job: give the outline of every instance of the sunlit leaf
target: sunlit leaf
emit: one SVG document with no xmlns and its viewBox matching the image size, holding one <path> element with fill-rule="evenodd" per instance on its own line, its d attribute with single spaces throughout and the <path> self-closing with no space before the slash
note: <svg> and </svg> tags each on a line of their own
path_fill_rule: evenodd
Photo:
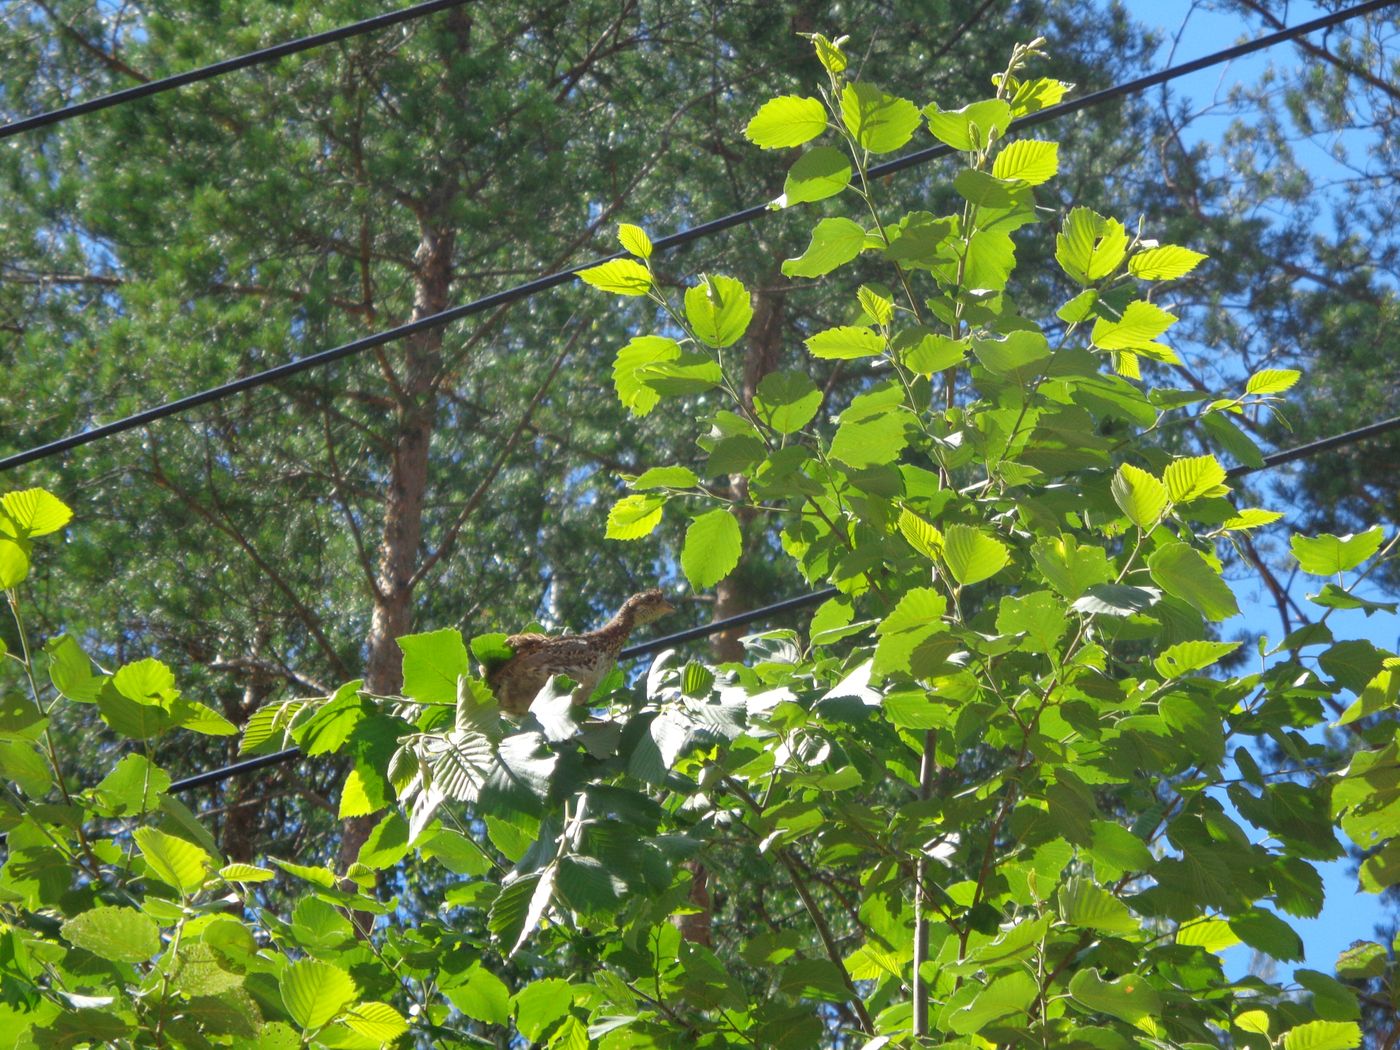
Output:
<svg viewBox="0 0 1400 1050">
<path fill-rule="evenodd" d="M 646 267 L 630 259 L 614 259 L 595 266 L 578 271 L 576 275 L 586 283 L 603 291 L 626 296 L 645 296 L 652 288 L 652 278 Z"/>
<path fill-rule="evenodd" d="M 800 257 L 787 259 L 781 265 L 782 274 L 789 277 L 816 278 L 824 275 L 856 258 L 865 246 L 866 236 L 862 227 L 848 218 L 823 218 L 814 229 L 808 247 Z"/>
<path fill-rule="evenodd" d="M 692 587 L 701 590 L 714 586 L 737 565 L 742 549 L 742 534 L 736 519 L 728 510 L 721 508 L 706 513 L 695 519 L 687 529 L 681 556 L 681 567 Z"/>
<path fill-rule="evenodd" d="M 802 145 L 819 135 L 826 129 L 828 121 L 827 112 L 821 101 L 817 98 L 788 95 L 772 99 L 763 105 L 745 127 L 744 133 L 750 142 L 763 149 L 789 148 Z"/>
<path fill-rule="evenodd" d="M 943 557 L 951 574 L 959 584 L 968 585 L 986 580 L 1001 570 L 1009 559 L 1009 550 L 1001 541 L 974 527 L 955 523 L 944 531 Z"/>
<path fill-rule="evenodd" d="M 330 963 L 316 959 L 303 959 L 288 966 L 281 974 L 278 983 L 283 1004 L 295 1022 L 304 1030 L 317 1029 L 339 1016 L 357 995 L 356 983 L 346 971 Z"/>
</svg>

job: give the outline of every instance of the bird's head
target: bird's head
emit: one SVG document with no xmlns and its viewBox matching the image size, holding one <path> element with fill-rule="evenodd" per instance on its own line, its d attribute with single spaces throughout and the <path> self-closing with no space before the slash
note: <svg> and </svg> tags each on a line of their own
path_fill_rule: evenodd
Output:
<svg viewBox="0 0 1400 1050">
<path fill-rule="evenodd" d="M 631 613 L 632 622 L 636 625 L 645 625 L 661 618 L 674 610 L 674 607 L 660 589 L 650 589 L 634 595 L 625 602 L 624 610 Z"/>
</svg>

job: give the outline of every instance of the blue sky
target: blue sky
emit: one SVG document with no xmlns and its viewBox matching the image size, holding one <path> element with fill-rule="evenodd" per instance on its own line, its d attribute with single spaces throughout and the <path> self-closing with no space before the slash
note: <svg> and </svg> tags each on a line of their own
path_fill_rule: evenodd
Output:
<svg viewBox="0 0 1400 1050">
<path fill-rule="evenodd" d="M 1125 6 L 1139 23 L 1158 30 L 1163 40 L 1155 66 L 1179 63 L 1260 35 L 1260 29 L 1231 14 L 1223 14 L 1187 0 L 1125 0 Z M 1382 913 L 1376 898 L 1360 891 L 1346 861 L 1324 866 L 1326 902 L 1322 915 L 1312 920 L 1288 919 L 1303 938 L 1307 955 L 1304 966 L 1330 972 L 1338 954 L 1354 940 L 1371 938 Z M 1190 100 L 1194 111 L 1206 111 L 1187 129 L 1187 143 L 1218 141 L 1232 120 L 1226 101 L 1234 85 L 1255 83 L 1272 62 L 1281 67 L 1296 67 L 1306 59 L 1293 46 L 1285 45 L 1175 82 L 1172 94 Z M 1245 630 L 1278 639 L 1282 633 L 1273 603 L 1260 581 L 1242 580 L 1235 586 L 1243 615 L 1224 625 L 1226 638 Z M 1364 638 L 1393 652 L 1400 637 L 1400 624 L 1395 616 L 1338 612 L 1329 620 L 1337 637 Z M 1324 142 L 1300 148 L 1298 156 L 1324 171 L 1330 163 Z M 1250 964 L 1250 951 L 1242 946 L 1225 952 L 1226 969 L 1239 976 Z M 1291 26 L 1324 13 L 1315 4 L 1289 4 L 1286 20 Z M 1306 609 L 1305 594 L 1320 583 L 1300 576 L 1292 585 L 1293 597 Z M 1292 964 L 1280 964 L 1279 976 L 1286 974 Z"/>
</svg>

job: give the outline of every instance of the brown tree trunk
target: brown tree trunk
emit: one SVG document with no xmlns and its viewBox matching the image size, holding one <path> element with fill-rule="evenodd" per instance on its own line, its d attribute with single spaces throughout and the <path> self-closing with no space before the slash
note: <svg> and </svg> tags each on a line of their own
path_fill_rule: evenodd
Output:
<svg viewBox="0 0 1400 1050">
<path fill-rule="evenodd" d="M 773 280 L 754 293 L 754 319 L 750 326 L 740 393 L 746 406 L 751 409 L 757 388 L 762 379 L 777 368 L 781 360 L 785 312 L 784 293 Z M 685 941 L 708 947 L 713 947 L 713 904 L 708 870 L 700 859 L 684 863 L 692 877 L 688 900 L 697 911 L 678 917 L 677 925 Z M 715 620 L 733 616 L 752 607 L 753 599 L 743 570 L 745 558 L 741 557 L 740 566 L 716 585 Z M 733 474 L 730 479 L 731 497 L 741 502 L 737 515 L 745 540 L 745 554 L 756 541 L 753 510 L 742 505 L 748 494 L 746 478 Z M 743 647 L 739 640 L 747 629 L 739 627 L 710 636 L 713 658 L 721 662 L 737 662 L 743 658 Z"/>
<path fill-rule="evenodd" d="M 261 795 L 266 791 L 265 783 L 257 778 L 235 777 L 226 782 L 223 792 L 224 812 L 219 846 L 229 862 L 252 862 L 255 858 L 263 809 Z M 240 728 L 267 700 L 274 688 L 273 678 L 256 666 L 262 655 L 256 638 L 250 658 L 253 664 L 248 671 L 240 699 L 225 704 L 225 715 Z"/>
<path fill-rule="evenodd" d="M 777 369 L 781 360 L 785 315 L 785 291 L 777 285 L 778 278 L 774 274 L 754 294 L 754 318 L 749 328 L 740 393 L 746 406 L 751 409 L 756 389 L 763 378 Z M 715 620 L 738 614 L 752 607 L 752 597 L 746 584 L 743 559 L 739 567 L 716 585 Z M 746 556 L 757 539 L 751 526 L 754 516 L 752 509 L 741 505 L 748 497 L 747 480 L 742 474 L 730 477 L 731 497 L 741 502 L 737 515 L 744 537 Z M 718 633 L 711 638 L 712 654 L 717 661 L 726 662 L 742 660 L 743 652 L 739 639 L 748 629 L 741 627 Z"/>
<path fill-rule="evenodd" d="M 402 688 L 401 654 L 395 641 L 413 628 L 413 577 L 419 561 L 430 448 L 437 406 L 434 380 L 441 368 L 442 330 L 434 329 L 415 336 L 406 343 L 402 364 L 391 376 L 397 403 L 393 448 L 385 494 L 383 526 L 378 553 L 378 570 L 367 650 L 365 689 L 377 695 L 392 695 Z M 420 243 L 415 255 L 416 277 L 414 320 L 442 311 L 447 306 L 452 277 L 453 231 L 436 226 L 428 217 L 420 216 Z M 342 871 L 353 862 L 378 819 L 377 815 L 349 818 L 343 826 L 339 857 Z M 369 917 L 356 915 L 356 926 L 362 928 Z"/>
</svg>

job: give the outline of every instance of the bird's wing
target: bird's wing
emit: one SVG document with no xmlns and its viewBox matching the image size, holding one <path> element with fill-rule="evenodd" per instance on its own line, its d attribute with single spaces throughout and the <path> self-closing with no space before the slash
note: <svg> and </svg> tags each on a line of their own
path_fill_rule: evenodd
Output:
<svg viewBox="0 0 1400 1050">
<path fill-rule="evenodd" d="M 530 632 L 507 636 L 506 643 L 513 651 L 516 657 L 523 656 L 535 651 L 547 644 L 556 640 L 547 634 Z"/>
</svg>

